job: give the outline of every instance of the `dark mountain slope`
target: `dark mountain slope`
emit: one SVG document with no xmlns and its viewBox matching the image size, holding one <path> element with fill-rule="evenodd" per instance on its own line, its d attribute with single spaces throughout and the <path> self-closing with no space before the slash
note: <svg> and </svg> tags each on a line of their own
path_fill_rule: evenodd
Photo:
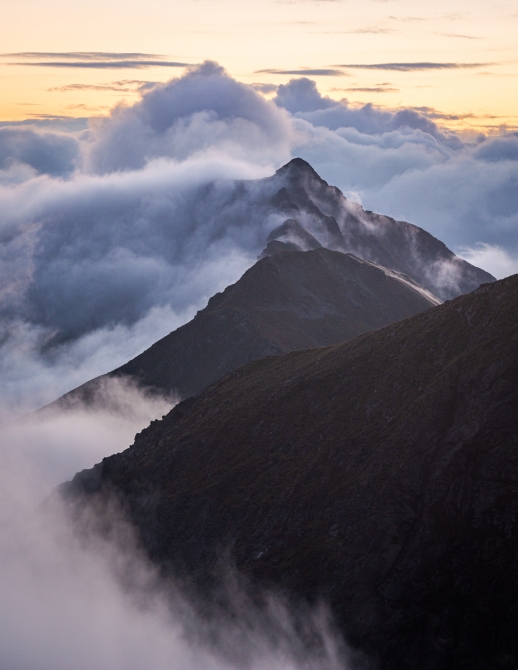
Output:
<svg viewBox="0 0 518 670">
<path fill-rule="evenodd" d="M 238 282 L 211 298 L 206 308 L 198 313 L 192 321 L 163 338 L 138 357 L 110 374 L 116 376 L 129 376 L 143 386 L 167 393 L 174 391 L 185 397 L 197 394 L 219 378 L 243 364 L 265 356 L 341 342 L 362 333 L 410 316 L 437 304 L 438 300 L 408 279 L 349 255 L 321 248 L 306 253 L 288 252 L 264 258 L 246 272 Z M 97 380 L 93 380 L 56 401 L 62 406 L 81 398 L 94 397 Z"/>
<path fill-rule="evenodd" d="M 282 586 L 285 592 L 308 598 L 325 595 L 350 641 L 373 655 L 383 669 L 397 670 L 518 668 L 518 276 L 513 276 L 416 316 L 336 346 L 268 358 L 242 367 L 195 398 L 186 401 L 138 435 L 129 449 L 80 474 L 61 489 L 68 499 L 101 491 L 117 491 L 124 500 L 152 558 L 171 569 L 202 573 L 215 564 L 222 548 L 230 548 L 238 568 L 258 582 Z"/>
</svg>

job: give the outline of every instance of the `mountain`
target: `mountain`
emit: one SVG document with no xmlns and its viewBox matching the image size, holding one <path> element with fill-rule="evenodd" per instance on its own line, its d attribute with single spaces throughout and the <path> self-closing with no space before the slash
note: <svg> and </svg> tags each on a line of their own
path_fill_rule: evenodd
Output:
<svg viewBox="0 0 518 670">
<path fill-rule="evenodd" d="M 142 354 L 109 374 L 116 377 L 126 376 L 155 391 L 178 394 L 182 398 L 197 394 L 219 378 L 243 364 L 265 356 L 286 353 L 293 350 L 334 344 L 414 314 L 447 299 L 473 290 L 483 283 L 495 280 L 492 276 L 457 257 L 441 242 L 418 227 L 364 210 L 359 204 L 348 201 L 338 189 L 327 184 L 306 161 L 296 158 L 266 179 L 208 184 L 196 196 L 196 201 L 217 212 L 222 225 L 253 230 L 260 248 L 266 243 L 257 263 L 233 286 L 210 300 L 208 306 L 189 323 L 162 339 Z M 50 405 L 65 408 L 79 401 L 95 402 L 99 399 L 98 387 L 104 376 L 90 381 Z"/>
<path fill-rule="evenodd" d="M 471 265 L 454 254 L 440 241 L 417 226 L 365 210 L 357 203 L 347 200 L 338 188 L 329 185 L 302 159 L 296 158 L 281 168 L 271 177 L 253 182 L 237 182 L 227 198 L 227 203 L 246 202 L 248 214 L 258 221 L 268 221 L 270 243 L 276 241 L 304 250 L 313 249 L 318 245 L 347 253 L 407 275 L 443 301 L 471 291 L 480 285 L 495 280 L 490 274 Z M 231 207 L 224 203 L 218 203 L 222 209 L 230 212 Z"/>
<path fill-rule="evenodd" d="M 286 353 L 293 350 L 334 344 L 415 314 L 438 304 L 439 300 L 407 277 L 355 257 L 320 247 L 308 252 L 285 251 L 283 247 L 272 256 L 268 253 L 243 275 L 239 281 L 211 298 L 206 308 L 199 312 L 193 320 L 160 340 L 139 356 L 112 372 L 109 376 L 133 378 L 139 385 L 167 394 L 174 392 L 185 398 L 197 394 L 219 378 L 243 364 L 262 357 Z M 62 408 L 77 401 L 94 399 L 100 377 L 74 390 L 57 401 Z"/>
<path fill-rule="evenodd" d="M 263 359 L 238 369 L 196 397 L 180 403 L 166 417 L 138 434 L 132 447 L 75 476 L 59 490 L 67 501 L 100 501 L 103 493 L 115 493 L 122 499 L 152 559 L 168 569 L 201 577 L 212 569 L 225 549 L 230 552 L 237 568 L 255 583 L 276 586 L 295 597 L 327 599 L 348 641 L 371 656 L 381 670 L 483 670 L 518 667 L 518 335 L 518 278 L 517 274 L 399 322 L 338 345 Z"/>
</svg>

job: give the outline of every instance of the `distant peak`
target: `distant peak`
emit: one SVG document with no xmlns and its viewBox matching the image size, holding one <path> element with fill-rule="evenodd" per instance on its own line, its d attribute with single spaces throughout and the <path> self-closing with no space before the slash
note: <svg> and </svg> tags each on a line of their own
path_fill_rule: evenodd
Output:
<svg viewBox="0 0 518 670">
<path fill-rule="evenodd" d="M 321 179 L 321 178 L 311 165 L 306 161 L 298 157 L 293 159 L 283 166 L 276 171 L 276 174 L 282 175 L 288 173 L 296 174 L 309 173 L 316 178 Z"/>
</svg>

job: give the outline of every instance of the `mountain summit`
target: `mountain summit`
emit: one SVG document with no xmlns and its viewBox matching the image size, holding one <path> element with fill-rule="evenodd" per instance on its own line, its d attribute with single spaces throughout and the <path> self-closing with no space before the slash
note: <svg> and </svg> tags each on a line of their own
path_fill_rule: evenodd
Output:
<svg viewBox="0 0 518 670">
<path fill-rule="evenodd" d="M 441 242 L 417 226 L 365 210 L 357 203 L 347 200 L 338 188 L 331 186 L 319 176 L 309 164 L 300 158 L 295 158 L 276 172 L 274 176 L 259 181 L 263 200 L 268 197 L 272 217 L 283 224 L 289 219 L 293 223 L 288 227 L 282 226 L 270 234 L 269 242 L 275 240 L 287 244 L 296 245 L 303 250 L 314 247 L 308 245 L 308 235 L 319 244 L 327 248 L 349 253 L 387 268 L 404 273 L 443 301 L 471 291 L 480 285 L 495 280 L 490 274 L 473 266 L 454 254 Z"/>
</svg>

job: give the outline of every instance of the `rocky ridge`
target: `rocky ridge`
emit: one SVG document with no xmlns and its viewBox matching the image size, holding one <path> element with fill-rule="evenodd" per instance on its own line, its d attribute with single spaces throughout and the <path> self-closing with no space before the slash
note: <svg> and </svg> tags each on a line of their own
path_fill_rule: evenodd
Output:
<svg viewBox="0 0 518 670">
<path fill-rule="evenodd" d="M 397 323 L 334 346 L 290 353 L 253 362 L 222 379 L 196 398 L 186 400 L 137 436 L 133 447 L 79 474 L 60 490 L 66 500 L 84 503 L 114 492 L 124 502 L 150 556 L 167 571 L 202 576 L 210 573 L 224 549 L 230 551 L 237 568 L 255 583 L 278 587 L 291 596 L 312 600 L 326 598 L 348 640 L 367 653 L 382 670 L 483 670 L 518 667 L 518 374 L 518 276 L 513 276 Z"/>
<path fill-rule="evenodd" d="M 294 350 L 335 344 L 437 305 L 440 301 L 406 276 L 362 260 L 353 256 L 320 247 L 308 252 L 288 251 L 265 257 L 248 270 L 238 282 L 212 297 L 206 308 L 200 311 L 193 320 L 160 340 L 143 353 L 111 373 L 110 377 L 128 377 L 143 387 L 165 395 L 174 393 L 184 398 L 199 393 L 212 383 L 241 365 L 266 356 L 283 354 Z M 59 399 L 56 404 L 63 408 L 80 401 L 95 402 L 97 386 L 102 377 L 89 382 Z"/>
</svg>

